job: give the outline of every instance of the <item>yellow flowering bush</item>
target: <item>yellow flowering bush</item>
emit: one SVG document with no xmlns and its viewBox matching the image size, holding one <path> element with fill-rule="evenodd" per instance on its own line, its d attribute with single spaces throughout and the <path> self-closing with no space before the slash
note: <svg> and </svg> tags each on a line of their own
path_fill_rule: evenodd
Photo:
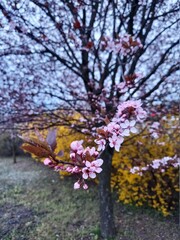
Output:
<svg viewBox="0 0 180 240">
<path fill-rule="evenodd" d="M 115 153 L 113 160 L 113 166 L 114 170 L 112 176 L 112 187 L 117 190 L 118 194 L 119 200 L 125 203 L 132 204 L 139 206 L 146 204 L 162 212 L 164 216 L 168 215 L 178 206 L 178 195 L 179 189 L 178 180 L 179 176 L 177 167 L 170 166 L 163 172 L 157 169 L 152 169 L 143 172 L 142 176 L 138 174 L 131 173 L 130 170 L 135 166 L 144 167 L 151 163 L 155 159 L 160 159 L 166 156 L 172 157 L 178 155 L 178 141 L 179 135 L 177 130 L 178 123 L 176 118 L 167 117 L 160 122 L 161 127 L 157 131 L 159 136 L 153 137 L 147 129 L 142 133 L 128 140 L 121 148 L 120 153 Z"/>
<path fill-rule="evenodd" d="M 170 214 L 177 206 L 179 189 L 178 182 L 178 168 L 171 166 L 166 169 L 163 173 L 159 170 L 150 170 L 143 172 L 142 176 L 136 173 L 131 173 L 130 170 L 134 167 L 144 167 L 151 163 L 155 159 L 160 159 L 166 156 L 173 157 L 178 155 L 178 139 L 179 135 L 177 129 L 177 119 L 170 116 L 165 117 L 167 118 L 161 120 L 159 128 L 155 126 L 153 131 L 150 126 L 144 130 L 138 135 L 129 137 L 122 146 L 119 153 L 116 152 L 113 158 L 112 188 L 117 191 L 120 202 L 121 201 L 128 204 L 134 204 L 138 206 L 145 204 L 150 206 L 162 212 L 166 216 Z M 82 139 L 90 145 L 92 144 L 93 140 L 92 138 L 90 143 L 88 137 L 84 134 L 73 131 L 68 126 L 61 126 L 57 127 L 57 150 L 58 152 L 61 148 L 65 154 L 60 158 L 65 161 L 69 161 L 70 145 L 72 141 Z M 60 175 L 63 176 L 70 175 L 65 171 L 60 170 Z M 39 131 L 43 136 L 47 136 L 48 130 Z M 77 120 L 80 116 L 76 116 Z M 31 137 L 34 133 L 30 133 Z"/>
</svg>

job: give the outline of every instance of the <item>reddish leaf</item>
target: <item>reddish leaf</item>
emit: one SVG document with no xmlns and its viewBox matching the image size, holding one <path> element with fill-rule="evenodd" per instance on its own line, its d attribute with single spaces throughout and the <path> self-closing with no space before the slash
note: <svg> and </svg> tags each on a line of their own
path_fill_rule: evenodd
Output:
<svg viewBox="0 0 180 240">
<path fill-rule="evenodd" d="M 80 29 L 81 25 L 79 21 L 77 19 L 73 24 L 74 29 Z"/>
<path fill-rule="evenodd" d="M 124 76 L 126 82 L 130 84 L 134 83 L 134 81 L 138 76 L 135 74 L 130 74 L 132 75 L 128 75 Z"/>
<path fill-rule="evenodd" d="M 32 137 L 20 136 L 20 137 L 24 142 L 29 144 L 30 145 L 37 147 L 40 147 L 47 150 L 48 152 L 50 149 L 48 143 L 40 140 L 34 137 Z"/>
<path fill-rule="evenodd" d="M 129 46 L 127 42 L 123 41 L 122 44 L 123 47 L 127 49 L 129 48 Z"/>
<path fill-rule="evenodd" d="M 133 41 L 132 36 L 130 36 L 129 39 L 130 46 L 131 45 Z"/>
<path fill-rule="evenodd" d="M 24 143 L 21 147 L 22 149 L 32 154 L 33 154 L 38 157 L 41 158 L 45 157 L 49 157 L 50 153 L 49 151 L 45 149 L 38 146 L 29 145 L 25 144 Z"/>
<path fill-rule="evenodd" d="M 107 116 L 106 116 L 104 120 L 104 121 L 106 124 L 107 126 L 110 122 L 110 121 Z"/>
<path fill-rule="evenodd" d="M 137 41 L 133 41 L 131 44 L 131 46 L 136 47 L 134 46 L 139 46 L 139 43 Z"/>
<path fill-rule="evenodd" d="M 106 132 L 102 129 L 97 129 L 97 133 L 104 136 L 106 135 Z"/>
<path fill-rule="evenodd" d="M 91 41 L 89 41 L 86 45 L 85 47 L 89 49 L 91 49 L 93 46 L 93 42 Z"/>
</svg>

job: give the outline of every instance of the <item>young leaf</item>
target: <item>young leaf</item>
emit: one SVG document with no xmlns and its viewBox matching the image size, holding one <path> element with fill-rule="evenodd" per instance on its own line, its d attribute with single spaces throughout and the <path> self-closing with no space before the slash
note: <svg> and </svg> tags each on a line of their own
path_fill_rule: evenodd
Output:
<svg viewBox="0 0 180 240">
<path fill-rule="evenodd" d="M 46 140 L 50 147 L 51 147 L 51 148 L 53 152 L 56 148 L 57 144 L 56 138 L 57 130 L 55 129 L 51 130 L 49 130 Z"/>
<path fill-rule="evenodd" d="M 108 117 L 106 116 L 104 120 L 104 121 L 106 124 L 107 126 L 110 122 L 110 121 Z"/>
<path fill-rule="evenodd" d="M 62 150 L 60 150 L 57 155 L 57 156 L 62 157 L 64 155 L 64 151 Z"/>
<path fill-rule="evenodd" d="M 22 149 L 32 154 L 33 154 L 38 157 L 41 158 L 45 157 L 49 157 L 50 153 L 49 151 L 45 149 L 38 146 L 29 145 L 25 144 L 24 143 L 21 147 Z"/>
<path fill-rule="evenodd" d="M 75 29 L 80 29 L 81 25 L 79 21 L 77 19 L 73 24 L 74 29 L 77 30 Z"/>
<path fill-rule="evenodd" d="M 97 133 L 100 135 L 105 136 L 106 134 L 106 132 L 102 129 L 97 129 Z"/>
<path fill-rule="evenodd" d="M 34 137 L 28 137 L 20 136 L 21 140 L 22 138 L 24 142 L 29 144 L 33 146 L 40 147 L 46 149 L 48 152 L 50 149 L 48 145 L 49 144 L 45 142 L 38 139 Z"/>
</svg>

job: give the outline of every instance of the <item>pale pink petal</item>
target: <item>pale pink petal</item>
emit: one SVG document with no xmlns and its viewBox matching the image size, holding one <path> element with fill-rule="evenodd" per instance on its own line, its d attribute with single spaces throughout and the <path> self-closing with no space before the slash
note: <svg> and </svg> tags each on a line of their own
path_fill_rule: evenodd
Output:
<svg viewBox="0 0 180 240">
<path fill-rule="evenodd" d="M 134 121 L 133 119 L 129 124 L 129 126 L 133 127 L 136 123 L 135 119 Z"/>
<path fill-rule="evenodd" d="M 130 124 L 122 123 L 119 125 L 123 128 L 127 128 L 129 125 Z"/>
<path fill-rule="evenodd" d="M 46 158 L 43 163 L 45 164 L 43 165 L 48 165 L 53 162 L 48 158 Z"/>
<path fill-rule="evenodd" d="M 88 175 L 85 171 L 82 176 L 85 180 L 86 179 L 88 178 Z"/>
<path fill-rule="evenodd" d="M 75 153 L 70 153 L 70 157 L 73 161 L 75 158 Z"/>
<path fill-rule="evenodd" d="M 90 168 L 87 169 L 91 172 L 94 172 L 96 168 L 95 166 L 91 166 Z"/>
<path fill-rule="evenodd" d="M 74 189 L 79 189 L 80 187 L 80 186 L 79 182 L 75 182 L 74 185 Z"/>
<path fill-rule="evenodd" d="M 83 140 L 79 140 L 81 141 L 73 141 L 70 145 L 71 149 L 74 151 L 83 150 L 83 145 L 82 147 Z"/>
<path fill-rule="evenodd" d="M 116 144 L 115 146 L 115 150 L 118 152 L 119 152 L 121 144 L 120 146 L 120 144 Z"/>
<path fill-rule="evenodd" d="M 92 162 L 95 166 L 101 166 L 103 164 L 103 160 L 102 159 L 98 159 Z"/>
<path fill-rule="evenodd" d="M 123 137 L 119 136 L 117 140 L 118 143 L 121 144 L 123 143 L 124 139 Z"/>
<path fill-rule="evenodd" d="M 103 169 L 99 167 L 97 168 L 96 168 L 95 172 L 98 173 L 100 173 L 102 170 Z"/>
<path fill-rule="evenodd" d="M 88 189 L 88 185 L 86 184 L 84 184 L 83 187 L 83 189 L 87 190 Z"/>
<path fill-rule="evenodd" d="M 130 131 L 133 133 L 137 133 L 137 129 L 135 127 L 131 127 Z"/>
<path fill-rule="evenodd" d="M 85 164 L 87 167 L 91 167 L 91 163 L 88 161 L 86 161 Z"/>
<path fill-rule="evenodd" d="M 130 135 L 129 130 L 130 129 L 125 129 L 122 133 L 123 136 L 129 136 Z"/>
<path fill-rule="evenodd" d="M 96 178 L 96 174 L 93 172 L 89 172 L 89 177 L 93 179 Z"/>
</svg>

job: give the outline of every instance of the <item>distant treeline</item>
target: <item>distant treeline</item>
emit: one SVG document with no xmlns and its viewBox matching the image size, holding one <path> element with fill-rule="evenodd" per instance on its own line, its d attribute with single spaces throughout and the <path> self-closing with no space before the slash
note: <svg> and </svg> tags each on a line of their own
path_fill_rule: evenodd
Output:
<svg viewBox="0 0 180 240">
<path fill-rule="evenodd" d="M 23 155 L 25 154 L 21 149 L 20 147 L 22 143 L 21 139 L 17 137 L 13 137 L 13 139 L 8 133 L 4 133 L 0 135 L 0 156 L 7 157 L 13 156 L 15 152 L 16 157 L 17 156 Z"/>
</svg>

